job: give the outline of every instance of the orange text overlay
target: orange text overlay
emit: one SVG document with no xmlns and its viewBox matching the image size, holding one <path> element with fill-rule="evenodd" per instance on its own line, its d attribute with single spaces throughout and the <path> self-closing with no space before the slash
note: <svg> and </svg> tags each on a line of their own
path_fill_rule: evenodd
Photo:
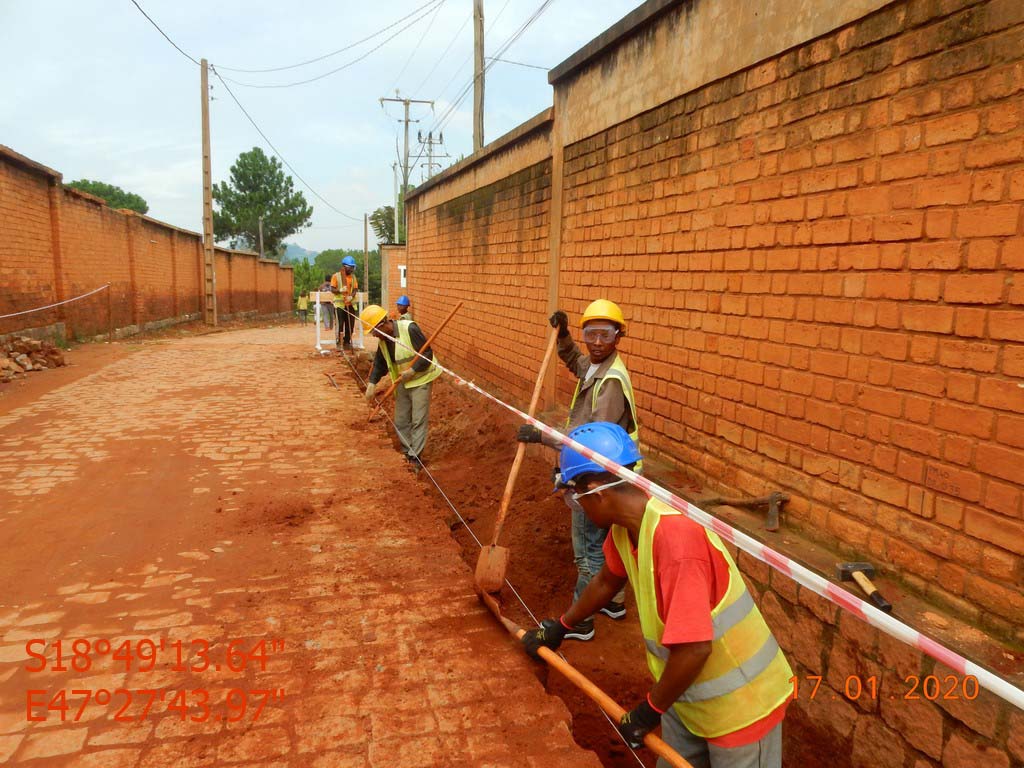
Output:
<svg viewBox="0 0 1024 768">
<path fill-rule="evenodd" d="M 127 672 L 151 672 L 159 665 L 172 671 L 198 673 L 227 669 L 233 672 L 243 672 L 247 669 L 266 671 L 268 659 L 285 651 L 284 639 L 239 639 L 212 642 L 206 639 L 177 640 L 161 637 L 152 639 L 138 638 L 59 639 L 50 643 L 42 639 L 31 639 L 24 644 L 29 660 L 24 667 L 29 673 L 46 671 L 61 672 L 69 671 L 84 672 L 109 665 Z"/>
<path fill-rule="evenodd" d="M 881 698 L 912 700 L 924 699 L 929 701 L 961 699 L 973 702 L 980 693 L 977 679 L 972 676 L 961 677 L 952 674 L 943 676 L 930 675 L 926 676 L 911 675 L 904 677 L 897 690 L 883 690 L 879 676 L 850 675 L 846 677 L 842 691 L 838 692 L 828 685 L 822 688 L 822 676 L 812 675 L 790 678 L 793 688 L 793 698 L 812 700 L 819 698 L 837 699 L 841 696 L 852 701 L 863 699 L 877 700 Z"/>
<path fill-rule="evenodd" d="M 151 716 L 176 712 L 181 720 L 199 723 L 210 721 L 238 722 L 250 717 L 250 723 L 258 720 L 267 704 L 283 701 L 285 694 L 284 689 L 258 689 L 248 690 L 235 688 L 214 690 L 202 689 L 181 690 L 167 689 L 131 689 L 117 688 L 112 690 L 104 689 L 61 689 L 54 692 L 36 689 L 26 690 L 26 721 L 43 722 L 53 720 L 77 722 L 83 718 L 90 720 L 96 715 L 86 715 L 87 710 L 101 708 L 108 710 L 108 719 L 119 722 L 139 722 Z"/>
</svg>

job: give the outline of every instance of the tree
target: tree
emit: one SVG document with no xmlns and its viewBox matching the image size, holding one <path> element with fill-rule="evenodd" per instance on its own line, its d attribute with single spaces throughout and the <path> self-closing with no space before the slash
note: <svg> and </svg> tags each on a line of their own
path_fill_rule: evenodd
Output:
<svg viewBox="0 0 1024 768">
<path fill-rule="evenodd" d="M 120 187 L 103 182 L 85 179 L 70 182 L 67 186 L 101 198 L 112 208 L 119 209 L 129 209 L 145 215 L 150 209 L 145 199 L 136 194 L 124 191 Z"/>
<path fill-rule="evenodd" d="M 360 290 L 368 290 L 363 284 L 364 271 L 363 266 L 364 255 L 361 249 L 329 249 L 319 253 L 316 257 L 314 264 L 317 273 L 322 281 L 324 275 L 330 275 L 340 270 L 342 259 L 349 255 L 355 258 L 357 266 L 355 270 L 356 277 L 360 284 Z M 380 302 L 381 292 L 381 269 L 380 254 L 377 249 L 369 252 L 369 299 L 371 303 Z"/>
<path fill-rule="evenodd" d="M 303 258 L 292 263 L 293 267 L 293 279 L 295 298 L 301 295 L 305 295 L 317 289 L 323 280 L 323 272 L 312 263 Z"/>
<path fill-rule="evenodd" d="M 370 224 L 379 242 L 386 244 L 392 244 L 395 242 L 394 235 L 394 206 L 381 206 L 368 216 Z"/>
<path fill-rule="evenodd" d="M 255 250 L 259 249 L 259 218 L 263 218 L 264 253 L 269 258 L 279 258 L 283 250 L 283 240 L 309 226 L 312 210 L 302 193 L 294 189 L 292 178 L 283 172 L 281 163 L 275 158 L 269 157 L 257 146 L 250 151 L 241 153 L 230 169 L 230 184 L 222 181 L 213 188 L 213 198 L 218 207 L 214 212 L 214 237 L 219 241 L 230 239 L 231 247 Z"/>
</svg>

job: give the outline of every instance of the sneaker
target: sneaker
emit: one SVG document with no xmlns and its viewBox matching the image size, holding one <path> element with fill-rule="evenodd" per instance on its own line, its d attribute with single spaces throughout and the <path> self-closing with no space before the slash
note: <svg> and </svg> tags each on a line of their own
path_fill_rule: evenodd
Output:
<svg viewBox="0 0 1024 768">
<path fill-rule="evenodd" d="M 416 456 L 410 455 L 407 454 L 405 457 L 409 468 L 414 474 L 418 474 L 421 468 L 421 464 L 419 460 Z"/>
<path fill-rule="evenodd" d="M 624 603 L 612 601 L 602 608 L 600 609 L 600 613 L 614 620 L 621 620 L 625 618 L 626 614 L 626 609 Z"/>
<path fill-rule="evenodd" d="M 589 641 L 593 639 L 595 635 L 594 623 L 592 618 L 589 618 L 576 625 L 564 635 L 564 639 L 571 639 L 581 641 Z"/>
</svg>

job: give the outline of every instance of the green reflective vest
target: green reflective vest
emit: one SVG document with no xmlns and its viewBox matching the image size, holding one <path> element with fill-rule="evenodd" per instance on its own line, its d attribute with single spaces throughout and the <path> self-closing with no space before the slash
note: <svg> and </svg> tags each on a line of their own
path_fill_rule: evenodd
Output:
<svg viewBox="0 0 1024 768">
<path fill-rule="evenodd" d="M 721 600 L 711 611 L 713 629 L 712 652 L 696 679 L 673 705 L 675 712 L 689 731 L 704 738 L 713 738 L 735 732 L 767 716 L 792 695 L 792 670 L 746 587 L 737 566 L 717 535 L 704 529 L 709 542 L 725 559 L 729 572 L 729 584 Z M 670 653 L 661 643 L 665 627 L 658 613 L 653 556 L 654 535 L 662 517 L 681 514 L 653 497 L 647 505 L 639 533 L 637 556 L 634 560 L 628 531 L 619 525 L 612 526 L 611 534 L 635 594 L 642 632 L 646 645 L 648 666 L 655 680 L 660 679 Z"/>
<path fill-rule="evenodd" d="M 409 327 L 412 321 L 401 318 L 394 321 L 397 332 L 398 343 L 396 347 L 395 355 L 396 359 L 393 362 L 388 352 L 387 344 L 381 339 L 379 347 L 387 364 L 392 381 L 398 380 L 402 370 L 416 360 L 415 350 L 409 334 Z M 405 389 L 410 389 L 421 386 L 431 382 L 441 375 L 441 370 L 432 362 L 430 367 L 404 384 Z M 437 359 L 436 352 L 432 358 L 436 363 Z"/>
</svg>

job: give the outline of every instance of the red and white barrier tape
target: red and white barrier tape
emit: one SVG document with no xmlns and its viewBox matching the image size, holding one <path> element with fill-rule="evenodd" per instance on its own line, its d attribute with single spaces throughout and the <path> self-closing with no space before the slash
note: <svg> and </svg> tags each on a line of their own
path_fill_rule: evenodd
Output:
<svg viewBox="0 0 1024 768">
<path fill-rule="evenodd" d="M 21 315 L 34 313 L 66 304 L 85 298 L 107 288 L 112 284 L 107 283 L 85 294 L 55 303 L 31 309 L 3 315 L 0 315 L 0 319 L 4 319 Z"/>
<path fill-rule="evenodd" d="M 969 660 L 810 570 L 647 479 L 574 441 L 558 431 L 499 399 L 441 364 L 434 363 L 440 370 L 454 378 L 458 382 L 513 413 L 551 437 L 594 461 L 608 471 L 640 488 L 745 552 L 792 579 L 809 590 L 848 611 L 872 626 L 917 649 L 961 674 L 974 676 L 982 687 L 1024 711 L 1024 691 L 983 667 Z M 426 360 L 430 360 L 392 337 L 386 337 Z"/>
</svg>

